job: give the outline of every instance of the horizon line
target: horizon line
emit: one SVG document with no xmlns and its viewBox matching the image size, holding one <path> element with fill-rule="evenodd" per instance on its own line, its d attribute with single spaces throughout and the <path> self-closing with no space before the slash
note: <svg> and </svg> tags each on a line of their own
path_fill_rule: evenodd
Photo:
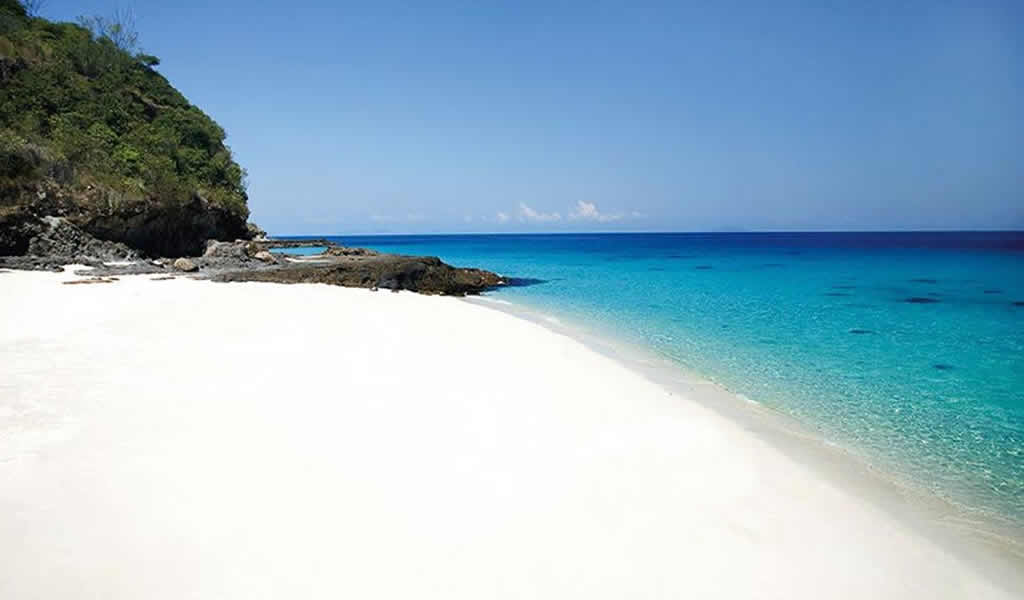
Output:
<svg viewBox="0 0 1024 600">
<path fill-rule="evenodd" d="M 934 233 L 987 233 L 1024 234 L 1024 229 L 865 229 L 861 230 L 853 229 L 813 229 L 775 230 L 768 229 L 764 230 L 628 230 L 606 231 L 531 231 L 527 232 L 503 231 L 404 232 L 378 232 L 360 233 L 356 232 L 303 234 L 267 234 L 271 238 L 333 237 L 354 236 L 368 237 L 379 236 L 448 236 L 471 235 L 535 235 L 539 236 L 564 235 L 625 235 L 648 234 L 654 235 L 693 234 L 737 235 L 748 234 L 841 234 L 845 233 L 852 234 L 877 233 L 883 234 Z"/>
</svg>

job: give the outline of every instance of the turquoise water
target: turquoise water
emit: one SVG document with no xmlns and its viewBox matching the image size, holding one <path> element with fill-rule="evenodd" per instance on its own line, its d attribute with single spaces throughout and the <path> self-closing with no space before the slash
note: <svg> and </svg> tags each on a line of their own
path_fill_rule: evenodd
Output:
<svg viewBox="0 0 1024 600">
<path fill-rule="evenodd" d="M 1024 233 L 909 234 L 668 234 L 343 237 L 340 242 L 392 252 L 436 255 L 453 264 L 486 268 L 508 276 L 539 281 L 494 292 L 494 296 L 637 342 L 756 401 L 791 416 L 821 436 L 918 485 L 971 510 L 1024 523 Z"/>
<path fill-rule="evenodd" d="M 270 248 L 271 252 L 281 254 L 300 256 L 308 256 L 321 254 L 326 250 L 326 246 L 319 246 L 315 247 L 280 248 Z"/>
</svg>

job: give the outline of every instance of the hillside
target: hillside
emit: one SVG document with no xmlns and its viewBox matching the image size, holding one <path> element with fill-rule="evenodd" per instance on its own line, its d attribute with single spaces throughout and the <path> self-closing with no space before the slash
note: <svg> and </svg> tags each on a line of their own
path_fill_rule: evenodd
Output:
<svg viewBox="0 0 1024 600">
<path fill-rule="evenodd" d="M 45 228 L 45 217 L 59 217 L 98 239 L 120 242 L 148 254 L 169 256 L 200 253 L 207 238 L 233 239 L 246 237 L 247 201 L 244 171 L 233 159 L 222 128 L 183 96 L 157 70 L 158 58 L 141 53 L 130 22 L 103 18 L 83 19 L 80 24 L 58 23 L 30 16 L 17 0 L 0 0 L 0 254 L 26 254 L 33 237 Z"/>
</svg>

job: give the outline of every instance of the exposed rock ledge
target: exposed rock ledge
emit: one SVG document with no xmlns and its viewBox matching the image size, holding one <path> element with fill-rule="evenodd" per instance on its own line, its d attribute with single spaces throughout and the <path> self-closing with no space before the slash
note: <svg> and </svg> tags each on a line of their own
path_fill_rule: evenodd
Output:
<svg viewBox="0 0 1024 600">
<path fill-rule="evenodd" d="M 474 294 L 504 284 L 502 278 L 494 273 L 478 269 L 452 267 L 444 263 L 437 257 L 424 257 L 381 254 L 371 253 L 330 256 L 326 254 L 324 258 L 289 261 L 274 268 L 237 270 L 216 274 L 213 279 L 219 281 L 259 281 L 285 283 L 324 283 L 349 287 L 360 287 L 374 289 L 408 290 L 417 292 L 456 295 Z"/>
<path fill-rule="evenodd" d="M 430 294 L 462 295 L 479 293 L 506 284 L 506 280 L 494 273 L 478 269 L 454 267 L 444 263 L 439 258 L 385 254 L 370 249 L 345 247 L 326 240 L 240 240 L 233 242 L 208 241 L 203 256 L 187 258 L 144 260 L 123 246 L 94 245 L 95 240 L 59 223 L 54 223 L 54 234 L 44 239 L 73 240 L 63 245 L 51 243 L 46 249 L 55 253 L 42 256 L 0 257 L 0 267 L 20 269 L 58 269 L 68 263 L 84 264 L 93 268 L 83 273 L 97 278 L 133 274 L 159 274 L 202 278 L 225 282 L 249 281 L 287 283 L 317 283 L 374 289 L 406 290 Z M 302 257 L 274 253 L 273 249 L 284 247 L 312 247 L 327 247 L 322 255 Z"/>
</svg>

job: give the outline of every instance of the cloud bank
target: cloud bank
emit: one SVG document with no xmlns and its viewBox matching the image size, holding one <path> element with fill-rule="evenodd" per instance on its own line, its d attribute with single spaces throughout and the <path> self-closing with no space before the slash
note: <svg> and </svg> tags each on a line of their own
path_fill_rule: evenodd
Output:
<svg viewBox="0 0 1024 600">
<path fill-rule="evenodd" d="M 610 222 L 622 219 L 624 215 L 618 214 L 608 214 L 600 212 L 594 203 L 590 203 L 579 200 L 574 208 L 569 214 L 570 220 L 586 220 L 600 222 Z"/>
<path fill-rule="evenodd" d="M 521 221 L 540 222 L 546 222 L 561 221 L 561 216 L 558 212 L 550 213 L 543 213 L 535 210 L 524 203 L 520 201 L 519 208 L 519 217 Z"/>
</svg>

